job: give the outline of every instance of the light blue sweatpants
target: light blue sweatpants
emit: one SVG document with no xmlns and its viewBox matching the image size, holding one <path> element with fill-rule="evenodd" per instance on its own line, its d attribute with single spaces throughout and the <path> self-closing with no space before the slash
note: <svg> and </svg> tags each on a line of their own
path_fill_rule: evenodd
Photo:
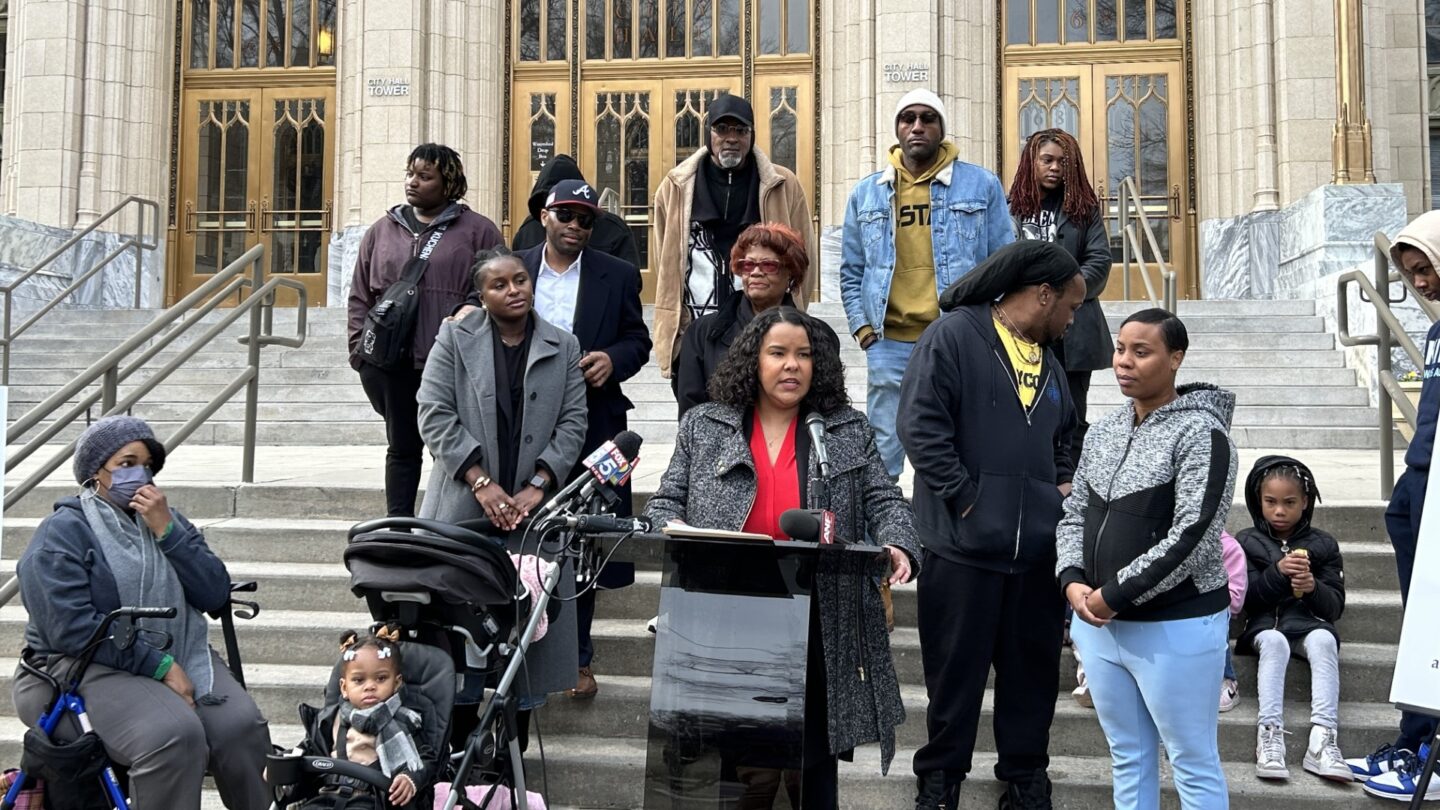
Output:
<svg viewBox="0 0 1440 810">
<path fill-rule="evenodd" d="M 1091 695 L 1111 751 L 1116 810 L 1157 810 L 1160 806 L 1160 744 L 1162 740 L 1172 764 L 1177 791 L 1185 810 L 1228 810 L 1229 802 L 1218 749 L 1218 715 L 1216 704 L 1227 646 L 1228 614 L 1224 610 L 1208 617 L 1154 622 L 1116 620 L 1099 629 L 1079 620 L 1072 622 L 1072 642 L 1082 653 Z"/>
</svg>

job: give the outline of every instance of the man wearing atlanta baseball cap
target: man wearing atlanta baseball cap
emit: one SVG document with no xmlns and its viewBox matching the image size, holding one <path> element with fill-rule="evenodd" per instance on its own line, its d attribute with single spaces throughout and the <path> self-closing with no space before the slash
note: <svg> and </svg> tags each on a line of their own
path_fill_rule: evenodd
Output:
<svg viewBox="0 0 1440 810">
<path fill-rule="evenodd" d="M 627 412 L 634 407 L 622 390 L 621 383 L 634 376 L 649 359 L 651 337 L 644 320 L 640 293 L 641 279 L 637 266 L 589 247 L 600 212 L 598 190 L 582 180 L 566 179 L 554 184 L 538 217 L 545 231 L 544 243 L 517 253 L 535 280 L 535 310 L 544 320 L 577 336 L 582 352 L 580 364 L 587 383 L 588 428 L 580 457 L 585 458 L 597 447 L 628 427 Z M 577 686 L 567 693 L 574 698 L 591 698 L 599 691 L 590 663 L 594 652 L 590 634 L 596 591 L 589 587 L 576 601 L 580 655 Z M 633 564 L 612 562 L 606 565 L 597 584 L 603 589 L 623 587 L 634 581 Z M 620 493 L 617 515 L 631 515 L 631 495 L 628 482 Z M 586 471 L 583 462 L 567 473 L 563 485 Z"/>
</svg>

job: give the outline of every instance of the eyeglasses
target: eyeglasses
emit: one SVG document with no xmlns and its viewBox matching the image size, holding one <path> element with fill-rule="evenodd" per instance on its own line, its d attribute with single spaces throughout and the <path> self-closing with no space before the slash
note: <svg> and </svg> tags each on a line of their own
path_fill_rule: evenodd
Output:
<svg viewBox="0 0 1440 810">
<path fill-rule="evenodd" d="M 595 222 L 595 214 L 583 211 L 577 211 L 567 206 L 555 206 L 547 209 L 556 220 L 563 224 L 568 224 L 575 221 L 581 229 L 590 230 Z"/>
<path fill-rule="evenodd" d="M 731 124 L 722 122 L 716 124 L 711 127 L 711 132 L 721 137 L 728 137 L 732 135 L 740 137 L 746 137 L 753 131 L 750 126 L 742 124 Z"/>
<path fill-rule="evenodd" d="M 738 275 L 745 276 L 757 270 L 764 275 L 778 275 L 781 270 L 781 263 L 773 259 L 754 260 L 743 259 L 734 262 L 733 266 Z"/>
<path fill-rule="evenodd" d="M 910 126 L 914 124 L 917 119 L 923 124 L 928 126 L 933 125 L 939 122 L 940 118 L 938 113 L 931 111 L 917 112 L 908 110 L 899 114 L 897 119 L 902 125 Z"/>
</svg>

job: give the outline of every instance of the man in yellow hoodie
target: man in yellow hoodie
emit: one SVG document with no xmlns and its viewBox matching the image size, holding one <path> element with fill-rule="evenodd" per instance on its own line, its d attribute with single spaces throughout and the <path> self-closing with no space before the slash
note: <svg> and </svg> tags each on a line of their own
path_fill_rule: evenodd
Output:
<svg viewBox="0 0 1440 810">
<path fill-rule="evenodd" d="M 861 180 L 850 194 L 844 224 L 840 277 L 841 297 L 852 334 L 866 352 L 868 371 L 867 411 L 889 473 L 897 479 L 903 468 L 904 452 L 894 430 L 900 385 L 911 351 L 924 329 L 939 316 L 938 295 L 1000 247 L 1014 240 L 1013 227 L 1000 179 L 986 169 L 958 160 L 958 147 L 945 137 L 948 129 L 944 104 L 932 91 L 917 88 L 904 96 L 895 109 L 895 129 L 898 143 L 890 149 L 887 167 Z"/>
</svg>

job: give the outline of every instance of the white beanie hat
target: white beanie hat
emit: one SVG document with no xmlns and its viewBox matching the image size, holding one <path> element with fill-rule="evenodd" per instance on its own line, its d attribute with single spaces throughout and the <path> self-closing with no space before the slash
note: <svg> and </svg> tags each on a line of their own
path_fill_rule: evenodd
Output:
<svg viewBox="0 0 1440 810">
<path fill-rule="evenodd" d="M 939 114 L 942 127 L 942 134 L 948 134 L 949 130 L 947 114 L 944 104 L 938 96 L 931 90 L 920 88 L 906 93 L 899 101 L 895 109 L 893 125 L 894 121 L 898 121 L 900 113 L 906 108 L 912 105 L 921 105 L 929 107 Z"/>
</svg>

